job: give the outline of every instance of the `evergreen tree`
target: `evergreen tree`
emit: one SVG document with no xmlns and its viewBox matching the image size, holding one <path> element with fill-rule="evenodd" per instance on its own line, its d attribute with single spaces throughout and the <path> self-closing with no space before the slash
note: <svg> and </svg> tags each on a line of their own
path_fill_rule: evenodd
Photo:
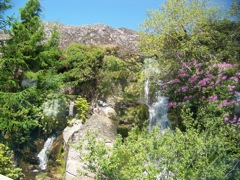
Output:
<svg viewBox="0 0 240 180">
<path fill-rule="evenodd" d="M 0 129 L 2 132 L 2 137 L 7 140 L 10 144 L 15 146 L 24 143 L 30 136 L 31 131 L 36 127 L 40 125 L 38 120 L 41 112 L 40 104 L 42 104 L 41 95 L 44 94 L 43 90 L 46 78 L 44 75 L 48 71 L 55 71 L 51 69 L 60 56 L 60 51 L 58 47 L 58 34 L 55 28 L 53 31 L 51 38 L 46 42 L 43 24 L 41 21 L 41 7 L 38 0 L 28 0 L 24 8 L 20 8 L 20 21 L 15 20 L 12 24 L 12 28 L 10 31 L 10 39 L 8 40 L 3 48 L 3 57 L 0 61 L 0 120 Z"/>
<path fill-rule="evenodd" d="M 5 18 L 4 17 L 4 13 L 6 10 L 11 8 L 12 7 L 10 3 L 10 0 L 4 0 L 0 2 L 0 29 L 2 29 L 6 26 L 6 22 L 7 23 Z"/>
</svg>

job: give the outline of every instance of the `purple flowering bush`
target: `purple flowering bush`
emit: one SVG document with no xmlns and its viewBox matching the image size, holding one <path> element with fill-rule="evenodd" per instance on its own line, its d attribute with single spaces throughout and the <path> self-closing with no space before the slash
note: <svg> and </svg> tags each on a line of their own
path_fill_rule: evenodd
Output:
<svg viewBox="0 0 240 180">
<path fill-rule="evenodd" d="M 164 91 L 169 98 L 169 102 L 168 107 L 173 110 L 178 111 L 185 105 L 188 105 L 193 111 L 197 111 L 198 107 L 205 106 L 209 103 L 214 103 L 224 111 L 226 112 L 225 122 L 234 125 L 240 125 L 240 114 L 234 112 L 234 107 L 240 104 L 239 99 L 237 99 L 237 95 L 239 98 L 240 84 L 240 75 L 239 66 L 234 64 L 224 63 L 210 63 L 208 62 L 204 63 L 194 60 L 187 64 L 182 64 L 182 66 L 178 69 L 176 71 L 175 79 L 169 80 L 163 88 Z"/>
</svg>

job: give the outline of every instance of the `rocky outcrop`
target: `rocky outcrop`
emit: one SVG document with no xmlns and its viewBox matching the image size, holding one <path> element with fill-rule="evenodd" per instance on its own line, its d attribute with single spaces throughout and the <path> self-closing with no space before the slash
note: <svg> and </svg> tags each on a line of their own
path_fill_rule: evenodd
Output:
<svg viewBox="0 0 240 180">
<path fill-rule="evenodd" d="M 97 45 L 105 47 L 113 48 L 120 52 L 122 56 L 131 55 L 137 53 L 139 49 L 137 45 L 138 39 L 139 41 L 139 36 L 137 32 L 133 30 L 125 28 L 113 28 L 107 25 L 101 24 L 87 25 L 77 26 L 73 26 L 51 22 L 43 22 L 44 27 L 46 34 L 46 39 L 50 38 L 53 28 L 56 27 L 60 35 L 60 48 L 64 49 L 68 47 L 70 44 L 74 43 L 90 45 Z M 5 41 L 11 37 L 2 30 L 0 30 L 0 41 Z"/>
<path fill-rule="evenodd" d="M 0 174 L 0 180 L 14 180 L 12 179 L 7 177 Z"/>
<path fill-rule="evenodd" d="M 80 121 L 76 121 L 71 127 L 68 127 L 64 130 L 63 135 L 64 142 L 65 146 L 66 158 L 65 156 L 66 162 L 66 175 L 65 179 L 68 180 L 76 179 L 81 180 L 93 179 L 94 178 L 94 174 L 88 174 L 88 176 L 82 176 L 78 173 L 79 169 L 81 171 L 87 172 L 87 170 L 86 165 L 82 162 L 80 153 L 79 152 L 76 148 L 76 146 L 87 133 L 88 130 L 90 129 L 97 132 L 98 134 L 98 139 L 104 140 L 104 142 L 108 145 L 112 145 L 116 137 L 117 133 L 117 128 L 112 122 L 109 118 L 109 116 L 113 116 L 115 113 L 115 111 L 109 107 L 103 107 L 99 109 L 94 111 L 93 115 L 82 125 Z"/>
<path fill-rule="evenodd" d="M 109 26 L 102 24 L 87 25 L 77 26 L 73 26 L 55 23 L 53 22 L 45 22 L 44 24 L 45 30 L 47 34 L 47 37 L 50 37 L 52 28 L 56 26 L 58 31 L 60 35 L 60 47 L 65 49 L 67 47 L 71 44 L 76 43 L 90 45 L 100 45 L 104 46 L 105 45 L 114 47 L 114 46 L 119 48 L 120 50 L 126 54 L 133 54 L 138 51 L 137 43 L 139 39 L 139 36 L 137 32 L 126 28 L 113 28 Z"/>
</svg>

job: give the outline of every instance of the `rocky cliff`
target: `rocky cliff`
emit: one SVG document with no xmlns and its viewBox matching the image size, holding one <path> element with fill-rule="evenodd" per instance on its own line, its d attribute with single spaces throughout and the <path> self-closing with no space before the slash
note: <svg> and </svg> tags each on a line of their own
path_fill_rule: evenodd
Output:
<svg viewBox="0 0 240 180">
<path fill-rule="evenodd" d="M 137 32 L 126 28 L 113 28 L 109 26 L 102 24 L 75 26 L 66 25 L 53 22 L 43 22 L 47 38 L 49 38 L 51 34 L 51 30 L 56 26 L 58 31 L 60 35 L 60 47 L 63 49 L 67 48 L 70 44 L 75 43 L 90 45 L 94 45 L 109 46 L 116 47 L 123 55 L 134 54 L 139 50 L 137 43 L 139 39 L 139 36 Z M 5 31 L 0 30 L 0 41 L 5 41 L 10 37 L 3 32 Z"/>
<path fill-rule="evenodd" d="M 60 48 L 64 48 L 68 47 L 71 43 L 75 43 L 91 45 L 98 45 L 117 46 L 121 52 L 123 52 L 125 55 L 130 54 L 136 53 L 138 50 L 137 44 L 139 37 L 138 33 L 135 31 L 125 28 L 113 28 L 109 26 L 102 24 L 87 25 L 77 26 L 73 26 L 55 23 L 53 22 L 45 22 L 44 25 L 47 36 L 48 38 L 51 34 L 51 30 L 55 26 L 56 26 L 60 35 Z"/>
</svg>

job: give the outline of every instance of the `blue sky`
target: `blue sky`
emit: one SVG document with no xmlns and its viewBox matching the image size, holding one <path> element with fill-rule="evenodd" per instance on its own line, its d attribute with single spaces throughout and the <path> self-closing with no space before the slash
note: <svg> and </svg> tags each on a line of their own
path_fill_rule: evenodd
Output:
<svg viewBox="0 0 240 180">
<path fill-rule="evenodd" d="M 156 9 L 166 0 L 39 0 L 42 6 L 43 11 L 42 14 L 43 15 L 42 19 L 45 21 L 53 21 L 61 23 L 70 25 L 79 26 L 85 24 L 98 24 L 96 23 L 105 24 L 117 28 L 123 27 L 128 28 L 135 30 L 138 30 L 138 26 L 146 19 L 146 11 L 150 9 Z M 14 8 L 8 11 L 7 14 L 11 14 L 15 13 L 15 16 L 18 16 L 18 9 L 24 6 L 27 0 L 11 0 Z M 231 0 L 222 0 L 226 2 L 224 3 L 230 4 Z"/>
</svg>

